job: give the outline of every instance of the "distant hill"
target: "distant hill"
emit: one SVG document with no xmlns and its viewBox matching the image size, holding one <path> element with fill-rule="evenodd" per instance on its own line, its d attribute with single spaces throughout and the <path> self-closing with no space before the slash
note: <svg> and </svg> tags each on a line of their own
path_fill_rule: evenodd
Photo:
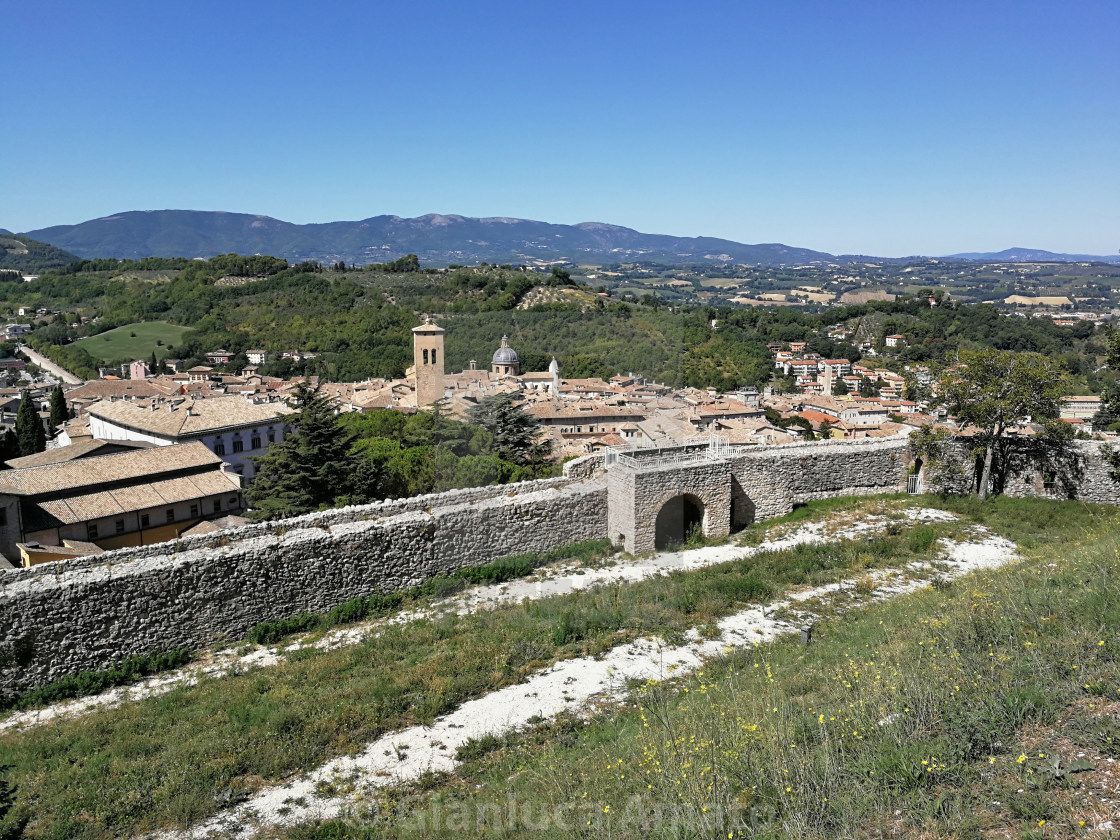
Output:
<svg viewBox="0 0 1120 840">
<path fill-rule="evenodd" d="M 789 265 L 832 260 L 828 253 L 778 244 L 749 245 L 710 237 L 693 238 L 646 234 L 624 227 L 594 222 L 566 225 L 511 218 L 480 218 L 432 214 L 414 218 L 383 215 L 363 220 L 300 225 L 265 216 L 220 212 L 167 210 L 122 213 L 73 225 L 55 226 L 27 233 L 87 258 L 115 257 L 136 259 L 148 256 L 209 257 L 219 253 L 270 254 L 296 262 L 306 260 L 360 264 L 390 261 L 414 252 L 426 264 L 520 263 L 556 260 L 603 262 L 652 261 L 669 264 L 723 261 L 748 264 Z"/>
<path fill-rule="evenodd" d="M 0 269 L 18 270 L 27 274 L 63 266 L 76 261 L 80 258 L 55 246 L 21 235 L 11 234 L 6 231 L 0 231 Z"/>
<path fill-rule="evenodd" d="M 1097 262 L 1120 263 L 1120 254 L 1114 255 L 1093 255 L 1056 253 L 1043 250 L 1016 247 L 997 252 L 974 252 L 949 255 L 945 259 L 960 259 L 976 261 L 1005 262 Z"/>
<path fill-rule="evenodd" d="M 356 264 L 388 262 L 414 252 L 425 265 L 567 261 L 601 263 L 645 261 L 671 265 L 711 262 L 780 266 L 820 263 L 907 262 L 923 258 L 887 258 L 857 255 L 837 255 L 775 243 L 747 244 L 712 237 L 682 237 L 643 233 L 629 228 L 596 222 L 567 225 L 504 217 L 479 218 L 433 214 L 412 218 L 384 215 L 361 220 L 299 225 L 266 216 L 213 211 L 162 210 L 125 212 L 73 225 L 54 226 L 28 232 L 25 236 L 50 243 L 85 258 L 210 257 L 220 253 L 269 254 L 295 262 L 307 260 Z M 956 254 L 942 259 L 997 261 L 1095 261 L 1120 262 L 1120 256 L 1057 255 L 1047 251 L 1015 248 L 996 253 Z"/>
</svg>

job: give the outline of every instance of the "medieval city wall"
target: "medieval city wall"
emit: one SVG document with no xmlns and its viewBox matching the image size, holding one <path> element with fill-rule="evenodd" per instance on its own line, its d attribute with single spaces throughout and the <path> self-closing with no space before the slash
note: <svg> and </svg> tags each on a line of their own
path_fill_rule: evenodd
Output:
<svg viewBox="0 0 1120 840">
<path fill-rule="evenodd" d="M 526 552 L 541 552 L 583 540 L 608 537 L 640 551 L 651 547 L 657 514 L 668 499 L 687 493 L 704 504 L 705 532 L 713 536 L 748 522 L 783 515 L 799 503 L 837 496 L 902 491 L 912 460 L 905 437 L 885 439 L 809 443 L 751 449 L 720 460 L 646 470 L 614 465 L 601 475 L 601 458 L 586 458 L 567 465 L 564 478 L 452 492 L 319 513 L 153 546 L 115 551 L 0 573 L 0 695 L 11 695 L 77 671 L 103 669 L 131 656 L 184 648 L 197 649 L 224 639 L 239 640 L 253 625 L 303 612 L 323 612 L 354 597 L 408 588 L 432 576 Z M 1114 481 L 1096 443 L 1075 441 L 1056 451 L 1025 443 L 1016 452 L 1017 464 L 1002 490 L 1006 493 L 1120 504 L 1120 483 Z"/>
<path fill-rule="evenodd" d="M 255 624 L 304 612 L 321 613 L 354 597 L 409 588 L 433 576 L 527 552 L 542 552 L 568 544 L 606 536 L 606 489 L 603 481 L 573 482 L 554 481 L 502 486 L 499 493 L 448 493 L 404 505 L 401 512 L 378 519 L 341 514 L 285 520 L 266 529 L 252 530 L 224 544 L 210 540 L 175 552 L 171 543 L 160 546 L 163 553 L 120 551 L 74 561 L 61 561 L 0 575 L 0 652 L 6 660 L 0 667 L 0 694 L 10 696 L 78 671 L 104 669 L 128 657 L 180 649 L 198 649 L 222 640 L 241 639 Z"/>
<path fill-rule="evenodd" d="M 737 510 L 735 518 L 738 524 L 780 516 L 790 512 L 795 504 L 839 496 L 897 492 L 906 488 L 906 477 L 911 461 L 906 436 L 888 438 L 794 444 L 772 447 L 762 447 L 732 459 L 731 470 L 734 484 L 732 492 L 738 505 L 748 506 L 749 517 Z"/>
</svg>

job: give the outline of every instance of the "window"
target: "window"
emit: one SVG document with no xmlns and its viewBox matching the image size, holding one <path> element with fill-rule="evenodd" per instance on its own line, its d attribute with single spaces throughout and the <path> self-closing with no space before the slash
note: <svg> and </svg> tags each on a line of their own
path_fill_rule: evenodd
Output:
<svg viewBox="0 0 1120 840">
<path fill-rule="evenodd" d="M 7 508 L 0 508 L 0 526 L 7 526 Z"/>
<path fill-rule="evenodd" d="M 193 518 L 197 517 L 199 513 L 199 507 L 197 503 L 190 505 L 190 517 Z"/>
<path fill-rule="evenodd" d="M 261 448 L 261 439 L 259 435 L 254 435 L 251 439 L 251 449 L 255 450 Z"/>
<path fill-rule="evenodd" d="M 426 348 L 423 351 L 423 362 L 425 365 L 429 363 L 429 352 Z"/>
<path fill-rule="evenodd" d="M 215 499 L 213 502 L 213 511 L 216 513 L 221 512 L 222 508 L 222 504 L 220 499 Z"/>
<path fill-rule="evenodd" d="M 96 523 L 87 523 L 87 538 L 92 541 L 98 537 L 98 527 Z"/>
<path fill-rule="evenodd" d="M 243 442 L 239 439 L 235 439 L 233 442 L 233 453 L 243 452 Z"/>
<path fill-rule="evenodd" d="M 224 456 L 226 453 L 226 449 L 224 441 L 218 441 L 215 445 L 215 454 L 219 456 Z"/>
<path fill-rule="evenodd" d="M 175 514 L 174 509 L 166 509 L 166 522 L 171 523 L 175 521 Z"/>
<path fill-rule="evenodd" d="M 270 431 L 267 435 L 268 442 L 271 444 L 275 442 L 275 436 L 274 432 Z"/>
<path fill-rule="evenodd" d="M 140 522 L 141 528 L 148 528 L 150 524 L 150 519 L 149 514 L 142 514 L 140 518 Z"/>
<path fill-rule="evenodd" d="M 431 353 L 431 362 L 434 366 L 437 362 L 437 350 L 432 348 Z"/>
<path fill-rule="evenodd" d="M 120 534 L 124 533 L 125 529 L 125 523 L 123 519 L 116 519 L 115 522 L 115 533 Z"/>
<path fill-rule="evenodd" d="M 238 496 L 230 496 L 229 499 L 229 505 L 232 507 L 236 507 L 238 502 Z"/>
</svg>

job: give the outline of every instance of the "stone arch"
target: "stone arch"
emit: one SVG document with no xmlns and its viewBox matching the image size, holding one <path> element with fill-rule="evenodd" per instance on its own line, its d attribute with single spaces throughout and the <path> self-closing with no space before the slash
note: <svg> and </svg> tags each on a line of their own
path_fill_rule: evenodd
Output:
<svg viewBox="0 0 1120 840">
<path fill-rule="evenodd" d="M 662 502 L 656 515 L 654 531 L 655 549 L 663 549 L 682 544 L 695 532 L 706 533 L 707 507 L 701 498 L 691 493 L 677 493 Z"/>
</svg>

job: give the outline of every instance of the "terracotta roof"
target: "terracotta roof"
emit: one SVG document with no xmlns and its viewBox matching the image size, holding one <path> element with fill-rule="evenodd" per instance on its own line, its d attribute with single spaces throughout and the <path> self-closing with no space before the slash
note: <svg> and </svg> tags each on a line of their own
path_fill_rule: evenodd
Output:
<svg viewBox="0 0 1120 840">
<path fill-rule="evenodd" d="M 98 403 L 87 410 L 91 416 L 138 431 L 169 439 L 215 432 L 228 428 L 279 421 L 282 416 L 292 413 L 292 409 L 282 403 L 256 404 L 240 396 L 226 396 L 199 400 L 187 400 L 177 404 L 156 405 L 155 410 L 125 402 Z"/>
<path fill-rule="evenodd" d="M 222 461 L 200 442 L 178 445 L 164 446 L 110 455 L 85 458 L 59 463 L 0 472 L 0 493 L 15 495 L 39 495 L 73 490 L 77 496 L 81 489 L 116 482 L 134 480 L 140 484 L 146 476 L 155 476 L 172 471 L 221 465 Z"/>
<path fill-rule="evenodd" d="M 81 439 L 67 446 L 60 446 L 30 455 L 11 459 L 5 463 L 11 468 L 18 469 L 41 466 L 69 461 L 98 454 L 98 450 L 105 449 L 110 450 L 99 454 L 104 455 L 124 449 L 141 449 L 150 448 L 154 444 L 137 441 L 103 441 L 91 437 Z"/>
<path fill-rule="evenodd" d="M 812 424 L 817 425 L 826 422 L 833 425 L 840 424 L 836 417 L 825 414 L 822 412 L 810 409 L 800 412 L 801 417 L 807 420 Z"/>
<path fill-rule="evenodd" d="M 624 417 L 642 419 L 645 414 L 635 409 L 617 406 L 594 405 L 583 408 L 565 406 L 561 407 L 551 402 L 539 402 L 530 406 L 528 412 L 539 420 L 558 418 L 562 419 L 585 420 L 604 417 L 615 418 Z"/>
<path fill-rule="evenodd" d="M 71 389 L 65 392 L 65 396 L 68 401 L 87 399 L 132 398 L 138 398 L 167 395 L 173 390 L 169 387 L 162 387 L 153 380 L 96 380 Z"/>
<path fill-rule="evenodd" d="M 71 524 L 238 491 L 239 487 L 237 478 L 214 469 L 214 471 L 122 488 L 36 503 L 39 516 L 33 514 L 25 529 L 29 531 L 65 524 Z"/>
</svg>

